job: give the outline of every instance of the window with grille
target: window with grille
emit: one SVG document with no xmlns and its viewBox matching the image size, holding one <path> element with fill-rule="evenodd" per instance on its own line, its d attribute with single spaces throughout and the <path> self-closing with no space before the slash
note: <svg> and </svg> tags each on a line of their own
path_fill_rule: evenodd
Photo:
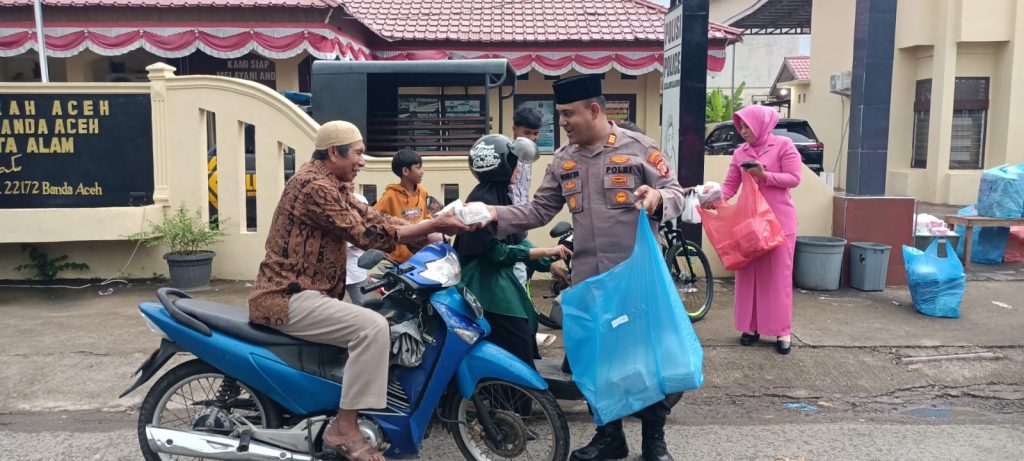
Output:
<svg viewBox="0 0 1024 461">
<path fill-rule="evenodd" d="M 990 80 L 986 77 L 962 77 L 955 80 L 951 144 L 949 169 L 979 169 L 983 167 Z M 930 104 L 932 84 L 932 79 L 917 80 L 914 108 L 914 126 L 912 146 L 912 168 L 926 168 L 928 155 L 928 136 L 930 120 Z"/>
<path fill-rule="evenodd" d="M 984 157 L 985 136 L 989 98 L 989 78 L 981 77 L 956 78 L 955 89 L 951 147 L 949 169 L 979 169 L 983 167 Z"/>
<path fill-rule="evenodd" d="M 917 80 L 914 107 L 914 126 L 912 146 L 912 157 L 911 168 L 927 168 L 929 119 L 930 113 L 931 79 Z"/>
</svg>

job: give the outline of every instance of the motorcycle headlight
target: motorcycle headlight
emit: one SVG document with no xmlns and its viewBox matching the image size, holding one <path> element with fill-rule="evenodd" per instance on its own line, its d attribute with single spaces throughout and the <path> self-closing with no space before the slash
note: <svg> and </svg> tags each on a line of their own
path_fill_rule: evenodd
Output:
<svg viewBox="0 0 1024 461">
<path fill-rule="evenodd" d="M 457 285 L 461 279 L 461 267 L 459 263 L 457 255 L 453 252 L 449 252 L 444 258 L 426 263 L 426 269 L 419 274 L 421 276 L 439 283 L 444 287 L 449 287 Z"/>
</svg>

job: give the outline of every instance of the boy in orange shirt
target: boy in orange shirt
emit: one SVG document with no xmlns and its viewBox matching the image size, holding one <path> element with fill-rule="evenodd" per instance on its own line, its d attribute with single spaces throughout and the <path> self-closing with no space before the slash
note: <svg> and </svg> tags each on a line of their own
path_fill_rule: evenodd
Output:
<svg viewBox="0 0 1024 461">
<path fill-rule="evenodd" d="M 426 204 L 428 195 L 425 189 L 420 186 L 423 177 L 422 160 L 418 153 L 411 149 L 402 149 L 397 152 L 393 158 L 391 167 L 394 174 L 400 178 L 400 184 L 389 184 L 374 208 L 381 212 L 404 219 L 411 224 L 419 222 L 430 217 Z M 413 254 L 406 245 L 399 245 L 388 257 L 400 263 L 407 261 Z"/>
</svg>

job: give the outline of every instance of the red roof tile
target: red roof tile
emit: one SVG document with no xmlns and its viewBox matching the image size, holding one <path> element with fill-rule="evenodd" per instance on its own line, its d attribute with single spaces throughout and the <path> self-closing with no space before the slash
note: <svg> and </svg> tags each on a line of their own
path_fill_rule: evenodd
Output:
<svg viewBox="0 0 1024 461">
<path fill-rule="evenodd" d="M 317 8 L 329 8 L 338 6 L 338 2 L 334 0 L 43 0 L 44 6 L 80 7 L 91 6 L 122 7 L 150 8 L 155 7 L 165 8 L 184 7 L 294 7 Z M 33 0 L 3 0 L 3 6 L 26 6 L 34 4 Z"/>
<path fill-rule="evenodd" d="M 341 0 L 346 10 L 376 33 L 389 40 L 433 40 L 475 42 L 530 42 L 597 41 L 625 42 L 632 41 L 663 41 L 665 7 L 641 0 L 519 0 L 512 2 L 505 0 L 479 0 L 471 2 L 462 0 Z M 740 30 L 712 23 L 709 27 L 709 39 L 738 41 Z"/>
<path fill-rule="evenodd" d="M 810 56 L 791 56 L 785 58 L 785 63 L 796 80 L 811 80 Z"/>
</svg>

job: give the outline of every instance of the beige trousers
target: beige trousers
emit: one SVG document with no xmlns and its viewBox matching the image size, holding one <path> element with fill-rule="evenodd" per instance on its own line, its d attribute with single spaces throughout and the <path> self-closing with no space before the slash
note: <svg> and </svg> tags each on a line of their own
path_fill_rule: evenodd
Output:
<svg viewBox="0 0 1024 461">
<path fill-rule="evenodd" d="M 374 311 L 330 297 L 318 291 L 306 290 L 291 296 L 289 303 L 289 319 L 288 324 L 274 327 L 284 333 L 311 342 L 334 345 L 348 349 L 349 357 L 344 370 L 340 408 L 349 410 L 377 409 L 386 407 L 387 387 L 390 347 L 390 328 L 386 319 Z"/>
</svg>

